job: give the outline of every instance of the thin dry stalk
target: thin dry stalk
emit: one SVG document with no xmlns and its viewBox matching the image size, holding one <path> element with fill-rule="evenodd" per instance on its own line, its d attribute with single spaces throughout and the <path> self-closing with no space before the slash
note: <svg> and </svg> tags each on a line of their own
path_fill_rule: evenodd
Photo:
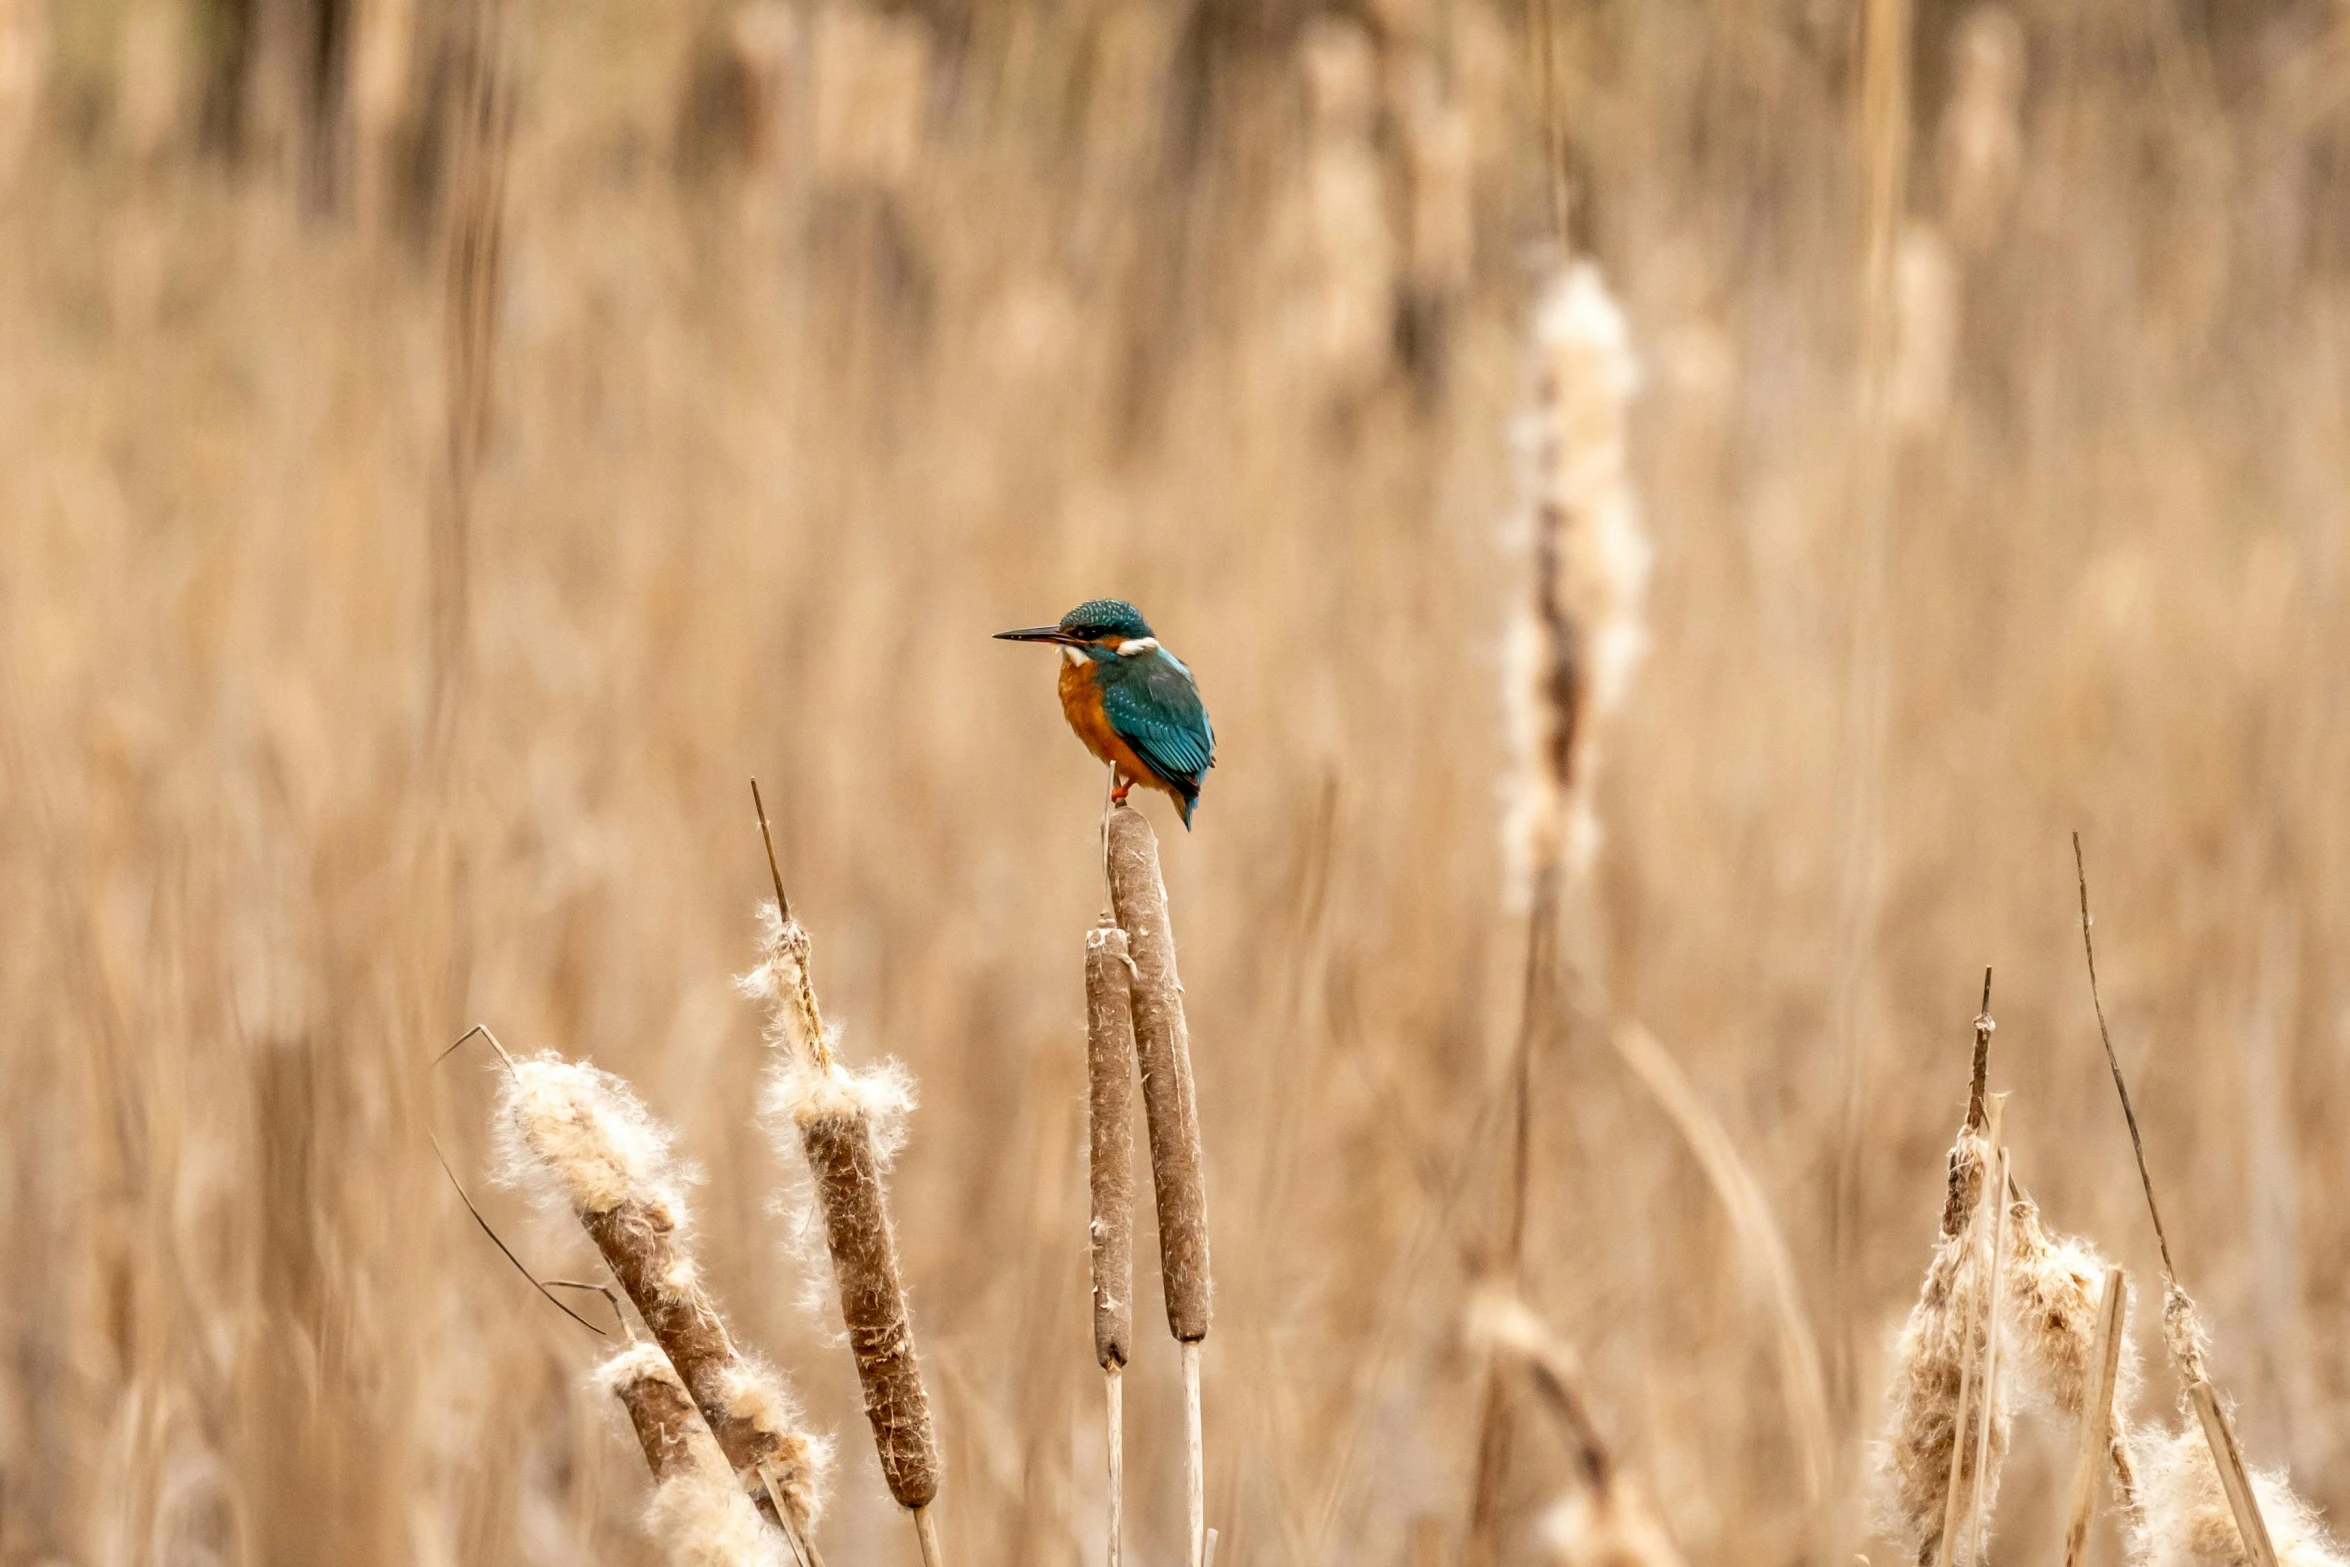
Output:
<svg viewBox="0 0 2350 1567">
<path fill-rule="evenodd" d="M 1135 1054 L 1131 961 L 1125 932 L 1110 924 L 1087 932 L 1085 973 L 1088 1015 L 1089 1158 L 1095 1350 L 1105 1381 L 1109 1490 L 1108 1563 L 1116 1567 L 1122 1557 L 1122 1369 L 1130 1359 L 1132 1326 L 1132 1101 Z"/>
<path fill-rule="evenodd" d="M 2157 1239 L 2164 1270 L 2166 1341 L 2193 1405 L 2206 1430 L 2208 1444 L 2240 1536 L 2254 1567 L 2276 1567 L 2277 1554 L 2223 1399 L 2209 1381 L 2201 1352 L 2203 1337 L 2191 1300 L 2179 1284 L 2152 1187 L 2139 1128 L 2102 1008 L 2095 967 L 2090 906 L 2080 834 L 2074 832 L 2073 843 L 2086 966 L 2100 1037 L 2129 1131 L 2143 1192 Z"/>
<path fill-rule="evenodd" d="M 670 1150 L 670 1137 L 621 1079 L 548 1053 L 509 1062 L 508 1082 L 498 1110 L 503 1175 L 511 1182 L 549 1188 L 566 1203 L 600 1252 L 706 1421 L 729 1465 L 780 1525 L 804 1541 L 819 1513 L 828 1446 L 802 1429 L 796 1405 L 774 1372 L 737 1351 L 684 1239 L 688 1217 Z"/>
<path fill-rule="evenodd" d="M 2102 1294 L 2093 1356 L 2098 1378 L 2077 1422 L 2079 1434 L 2064 1551 L 2064 1567 L 2081 1567 L 2096 1499 L 2098 1474 L 2105 1467 L 2112 1442 L 2115 1397 L 2124 1346 L 2124 1321 L 2127 1304 L 2126 1280 L 2119 1265 L 2108 1268 Z"/>
<path fill-rule="evenodd" d="M 1626 1021 L 1610 1031 L 1614 1047 L 1681 1134 L 1728 1213 L 1752 1277 L 1761 1284 L 1768 1300 L 1789 1422 L 1799 1455 L 1807 1496 L 1816 1506 L 1827 1477 L 1832 1439 L 1818 1347 L 1802 1303 L 1789 1250 L 1759 1184 L 1726 1129 L 1704 1104 L 1668 1051 L 1638 1022 Z"/>
<path fill-rule="evenodd" d="M 893 1498 L 912 1512 L 926 1562 L 934 1562 L 937 1545 L 929 1508 L 941 1488 L 941 1459 L 911 1327 L 882 1176 L 912 1096 L 903 1075 L 890 1067 L 852 1073 L 838 1062 L 811 983 L 809 935 L 788 910 L 761 801 L 759 817 L 777 900 L 763 912 L 762 962 L 739 984 L 770 1008 L 769 1042 L 778 1054 L 763 1101 L 779 1152 L 789 1125 L 807 1166 L 881 1470 Z"/>
<path fill-rule="evenodd" d="M 1186 1388 L 1186 1481 L 1190 1563 L 1198 1567 L 1205 1553 L 1204 1463 L 1199 1382 L 1199 1347 L 1211 1325 L 1211 1283 L 1202 1150 L 1183 999 L 1155 834 L 1141 812 L 1123 804 L 1110 810 L 1107 828 L 1113 910 L 1116 922 L 1128 935 L 1132 956 L 1131 1006 L 1151 1155 L 1160 1240 L 1162 1284 L 1170 1330 L 1183 1348 Z"/>
</svg>

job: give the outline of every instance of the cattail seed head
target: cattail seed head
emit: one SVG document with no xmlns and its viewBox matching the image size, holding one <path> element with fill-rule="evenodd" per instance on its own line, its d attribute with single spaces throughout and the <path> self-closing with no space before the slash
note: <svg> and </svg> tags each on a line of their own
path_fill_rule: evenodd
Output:
<svg viewBox="0 0 2350 1567">
<path fill-rule="evenodd" d="M 762 910 L 761 961 L 738 985 L 770 1009 L 769 1040 L 777 1052 L 762 1095 L 762 1119 L 780 1156 L 795 1146 L 805 1163 L 883 1476 L 899 1505 L 918 1510 L 928 1506 L 941 1488 L 941 1462 L 927 1394 L 921 1377 L 882 1176 L 900 1143 L 913 1102 L 912 1081 L 895 1063 L 853 1071 L 838 1061 L 809 976 L 810 943 L 804 929 L 771 905 Z"/>
<path fill-rule="evenodd" d="M 824 1446 L 797 1428 L 796 1409 L 776 1373 L 746 1360 L 735 1348 L 714 1303 L 703 1287 L 686 1239 L 690 1218 L 682 1193 L 687 1177 L 672 1157 L 672 1137 L 621 1078 L 545 1053 L 511 1062 L 496 1114 L 501 1179 L 566 1205 L 592 1239 L 743 1485 L 764 1492 L 766 1473 L 777 1479 L 781 1501 L 804 1531 L 820 1513 Z"/>
<path fill-rule="evenodd" d="M 2085 1240 L 2047 1233 L 2035 1201 L 2018 1192 L 2010 1200 L 2011 1250 L 2007 1274 L 2007 1304 L 2021 1388 L 2046 1399 L 2067 1419 L 2080 1420 L 2094 1397 L 2101 1375 L 2099 1332 L 2103 1311 L 2102 1290 L 2110 1264 Z M 2126 1510 L 2134 1505 L 2136 1490 L 2135 1461 L 2126 1413 L 2134 1401 L 2140 1368 L 2126 1332 L 2127 1306 L 2110 1417 L 2109 1453 L 2116 1486 Z"/>
<path fill-rule="evenodd" d="M 763 1523 L 733 1474 L 668 1359 L 651 1343 L 626 1347 L 608 1359 L 594 1374 L 598 1384 L 617 1398 L 629 1416 L 655 1483 L 645 1516 L 645 1528 L 672 1567 L 789 1567 L 792 1557 L 783 1537 Z"/>
<path fill-rule="evenodd" d="M 1631 484 L 1627 441 L 1629 400 L 1639 381 L 1625 320 L 1595 264 L 1571 263 L 1550 282 L 1537 306 L 1531 334 L 1531 389 L 1516 431 L 1522 464 L 1520 523 L 1513 532 L 1531 545 L 1531 592 L 1511 621 L 1503 651 L 1504 712 L 1511 755 L 1504 835 L 1513 899 L 1522 905 L 1553 871 L 1587 867 L 1599 839 L 1589 783 L 1596 759 L 1592 727 L 1619 706 L 1649 639 L 1642 609 L 1652 557 Z"/>
<path fill-rule="evenodd" d="M 1160 1241 L 1162 1285 L 1171 1333 L 1182 1343 L 1205 1339 L 1211 1324 L 1211 1284 L 1202 1149 L 1182 992 L 1155 835 L 1141 812 L 1123 804 L 1110 810 L 1108 829 L 1110 879 L 1115 919 L 1128 936 L 1133 963 L 1132 1009 L 1152 1164 Z"/>
<path fill-rule="evenodd" d="M 1088 1022 L 1089 1154 L 1094 1331 L 1097 1360 L 1106 1371 L 1125 1366 L 1131 1355 L 1133 1319 L 1132 1204 L 1132 1101 L 1135 1046 L 1129 944 L 1124 930 L 1103 925 L 1087 932 L 1085 967 Z"/>
<path fill-rule="evenodd" d="M 1959 1430 L 1962 1385 L 1987 1354 L 1989 1325 L 1985 1312 L 1969 1307 L 1985 1297 L 1988 1246 L 1966 1222 L 1980 1198 L 1990 1151 L 1989 1139 L 1965 1129 L 1949 1155 L 1949 1189 L 1940 1234 L 1916 1302 L 1895 1341 L 1887 1437 L 1876 1455 L 1883 1526 L 1922 1563 L 1934 1562 L 1942 1538 L 1955 1454 L 1962 1483 L 1974 1486 L 1982 1410 L 1979 1382 L 1966 1431 Z M 1979 1479 L 1985 1516 L 1989 1515 L 2007 1446 L 2011 1417 L 2005 1385 L 1999 1385 L 1991 1399 L 1988 1460 Z"/>
<path fill-rule="evenodd" d="M 2251 1567 L 2252 1558 L 2244 1546 L 2206 1436 L 2192 1412 L 2187 1412 L 2178 1431 L 2157 1433 L 2144 1447 L 2141 1479 L 2142 1515 L 2131 1541 L 2132 1567 Z M 2250 1476 L 2261 1514 L 2281 1567 L 2342 1567 L 2350 1559 L 2324 1529 L 2314 1511 L 2293 1492 L 2282 1473 L 2255 1472 Z"/>
</svg>

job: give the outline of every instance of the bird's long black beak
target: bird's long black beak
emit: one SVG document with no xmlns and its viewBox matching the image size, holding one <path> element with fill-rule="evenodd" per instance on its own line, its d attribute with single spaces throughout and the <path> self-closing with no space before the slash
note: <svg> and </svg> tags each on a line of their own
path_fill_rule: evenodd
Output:
<svg viewBox="0 0 2350 1567">
<path fill-rule="evenodd" d="M 1073 646 L 1078 640 L 1062 631 L 1057 624 L 995 633 L 995 639 L 1030 642 L 1055 643 Z"/>
</svg>

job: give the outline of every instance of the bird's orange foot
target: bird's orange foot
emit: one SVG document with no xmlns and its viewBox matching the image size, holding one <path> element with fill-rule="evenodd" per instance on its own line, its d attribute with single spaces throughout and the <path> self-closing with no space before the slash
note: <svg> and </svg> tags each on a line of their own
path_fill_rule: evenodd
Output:
<svg viewBox="0 0 2350 1567">
<path fill-rule="evenodd" d="M 1114 787 L 1112 793 L 1112 804 L 1125 804 L 1129 792 L 1133 785 L 1133 780 L 1121 778 Z"/>
</svg>

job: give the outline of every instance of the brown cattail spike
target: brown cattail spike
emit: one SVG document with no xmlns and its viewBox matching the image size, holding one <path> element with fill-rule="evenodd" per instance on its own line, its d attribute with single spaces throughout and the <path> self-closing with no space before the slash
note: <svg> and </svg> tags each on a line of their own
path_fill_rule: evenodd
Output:
<svg viewBox="0 0 2350 1567">
<path fill-rule="evenodd" d="M 583 1064 L 569 1063 L 550 1053 L 512 1061 L 498 1114 L 505 1178 L 552 1188 L 578 1218 L 707 1422 L 725 1458 L 746 1486 L 765 1493 L 770 1474 L 782 1480 L 779 1501 L 803 1535 L 818 1516 L 828 1448 L 799 1429 L 797 1411 L 777 1378 L 738 1353 L 682 1239 L 685 1209 L 668 1137 L 623 1080 Z"/>
<path fill-rule="evenodd" d="M 1095 1352 L 1104 1371 L 1123 1367 L 1130 1360 L 1132 1333 L 1132 1141 L 1131 1106 L 1135 1051 L 1131 966 L 1126 933 L 1112 925 L 1089 930 L 1086 939 L 1085 981 L 1087 994 L 1092 1267 Z"/>
<path fill-rule="evenodd" d="M 764 1002 L 770 1010 L 769 1040 L 777 1054 L 763 1099 L 763 1112 L 779 1150 L 794 1135 L 808 1167 L 882 1474 L 895 1500 L 913 1511 L 927 1560 L 936 1538 L 924 1512 L 940 1490 L 941 1466 L 929 1402 L 920 1374 L 882 1177 L 911 1101 L 911 1085 L 893 1063 L 854 1072 L 837 1060 L 809 975 L 810 941 L 800 922 L 784 913 L 780 899 L 762 912 L 761 963 L 737 983 L 742 992 Z"/>
<path fill-rule="evenodd" d="M 940 1462 L 928 1400 L 918 1368 L 869 1119 L 860 1113 L 818 1115 L 801 1122 L 802 1144 L 814 1182 L 839 1291 L 843 1318 L 863 1390 L 880 1466 L 892 1496 L 904 1507 L 920 1509 L 936 1498 L 940 1484 Z"/>
<path fill-rule="evenodd" d="M 644 1522 L 670 1567 L 818 1567 L 812 1550 L 794 1533 L 787 1548 L 785 1538 L 763 1523 L 738 1485 L 676 1373 L 657 1346 L 642 1343 L 620 1351 L 599 1368 L 596 1380 L 616 1396 L 627 1412 L 655 1484 Z"/>
<path fill-rule="evenodd" d="M 1115 918 L 1129 937 L 1133 962 L 1132 1011 L 1148 1128 L 1160 1235 L 1162 1283 L 1170 1331 L 1180 1342 L 1196 1342 L 1208 1335 L 1211 1319 L 1211 1285 L 1202 1153 L 1182 994 L 1155 834 L 1140 811 L 1120 804 L 1109 815 L 1110 871 Z"/>
</svg>

